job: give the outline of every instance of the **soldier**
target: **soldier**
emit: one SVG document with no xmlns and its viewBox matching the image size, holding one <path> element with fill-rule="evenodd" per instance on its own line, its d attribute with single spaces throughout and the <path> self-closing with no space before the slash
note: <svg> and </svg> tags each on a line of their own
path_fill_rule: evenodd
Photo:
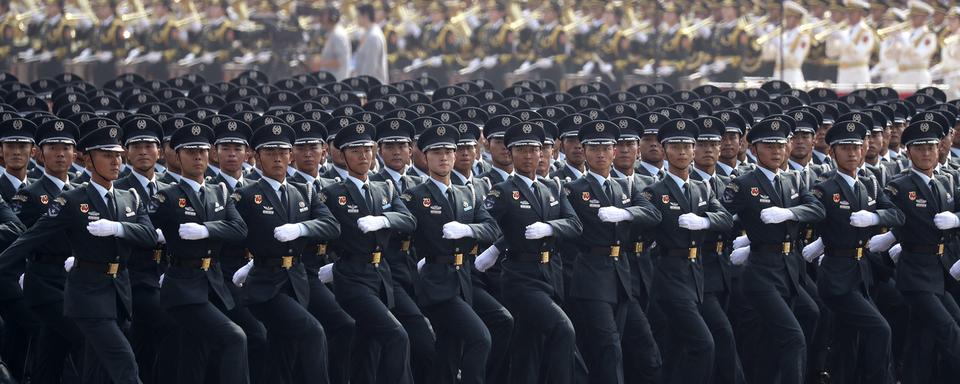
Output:
<svg viewBox="0 0 960 384">
<path fill-rule="evenodd" d="M 877 44 L 875 33 L 866 22 L 865 18 L 870 8 L 870 3 L 864 0 L 846 0 L 848 27 L 832 34 L 826 43 L 828 56 L 838 59 L 838 71 L 836 80 L 838 84 L 864 84 L 870 82 L 870 71 L 869 67 L 870 61 Z"/>
<path fill-rule="evenodd" d="M 750 261 L 743 270 L 743 294 L 756 312 L 775 346 L 775 361 L 759 366 L 757 376 L 761 381 L 768 381 L 779 375 L 783 383 L 802 383 L 804 375 L 803 363 L 806 350 L 804 332 L 789 306 L 799 300 L 810 300 L 801 291 L 798 271 L 791 255 L 792 242 L 798 237 L 797 224 L 821 220 L 824 216 L 823 208 L 812 195 L 793 184 L 792 178 L 780 176 L 779 170 L 786 156 L 785 149 L 789 128 L 784 120 L 767 120 L 759 123 L 748 134 L 751 150 L 757 155 L 758 168 L 735 179 L 724 191 L 724 204 L 731 214 L 738 215 L 751 245 L 734 251 L 731 257 L 735 264 L 742 264 L 746 254 Z"/>
<path fill-rule="evenodd" d="M 14 241 L 23 232 L 25 228 L 16 215 L 4 201 L 0 197 L 0 219 L 4 224 L 0 225 L 0 246 L 4 249 Z M 21 320 L 19 316 L 11 316 L 9 301 L 5 300 L 0 304 L 0 317 L 4 318 L 5 347 L 12 350 L 11 345 L 18 342 L 15 338 L 5 336 L 15 334 L 15 332 L 27 332 L 22 324 L 18 324 Z M 17 383 L 16 378 L 22 378 L 22 363 L 26 353 L 16 353 L 15 358 L 22 361 L 14 364 L 9 364 L 0 358 L 0 382 L 9 383 Z M 19 334 L 20 337 L 26 339 L 27 334 Z M 10 281 L 15 279 L 16 271 Z M 18 300 L 18 301 L 22 308 L 22 300 Z"/>
<path fill-rule="evenodd" d="M 236 32 L 231 21 L 227 17 L 225 11 L 228 7 L 228 3 L 224 0 L 211 0 L 207 6 L 206 15 L 206 22 L 196 38 L 192 52 L 194 56 L 198 56 L 201 64 L 200 72 L 203 77 L 215 82 L 224 81 L 223 64 L 231 60 L 235 52 L 234 48 L 236 43 Z"/>
<path fill-rule="evenodd" d="M 580 126 L 588 122 L 588 116 L 579 114 L 565 116 L 558 124 L 558 128 L 560 131 L 559 143 L 560 141 L 560 151 L 563 155 L 563 160 L 558 168 L 551 176 L 551 179 L 555 177 L 566 183 L 581 178 L 586 171 L 585 165 L 584 150 L 578 137 Z"/>
<path fill-rule="evenodd" d="M 127 321 L 132 314 L 130 282 L 126 267 L 132 248 L 152 248 L 156 246 L 157 236 L 148 216 L 145 206 L 137 193 L 113 188 L 112 182 L 118 178 L 121 162 L 120 129 L 116 127 L 104 127 L 89 133 L 77 144 L 91 165 L 93 174 L 90 184 L 67 191 L 49 202 L 47 213 L 0 256 L 23 255 L 34 251 L 63 231 L 76 259 L 74 267 L 68 274 L 64 294 L 64 315 L 75 322 L 85 340 L 83 364 L 85 373 L 95 372 L 101 365 L 114 383 L 139 383 L 137 364 L 131 347 L 120 327 L 120 322 Z"/>
<path fill-rule="evenodd" d="M 865 124 L 849 121 L 828 132 L 828 141 L 836 158 L 837 172 L 828 180 L 813 187 L 811 192 L 826 209 L 827 219 L 816 225 L 821 237 L 803 249 L 803 256 L 809 262 L 816 262 L 818 257 L 825 254 L 818 268 L 817 282 L 819 294 L 836 321 L 834 347 L 846 352 L 838 353 L 832 372 L 831 379 L 848 382 L 857 378 L 879 383 L 891 382 L 890 346 L 891 329 L 868 294 L 871 284 L 866 245 L 870 236 L 884 228 L 903 225 L 904 215 L 880 190 L 877 180 L 871 176 L 863 176 L 858 173 L 863 156 L 862 144 L 868 131 Z M 852 358 L 859 354 L 860 362 Z"/>
<path fill-rule="evenodd" d="M 382 253 L 394 232 L 414 232 L 416 222 L 390 183 L 369 181 L 367 175 L 373 160 L 374 127 L 366 123 L 354 123 L 342 129 L 334 139 L 334 145 L 342 149 L 346 166 L 349 173 L 346 179 L 323 190 L 323 198 L 326 204 L 341 225 L 342 236 L 331 246 L 339 258 L 335 264 L 327 264 L 319 270 L 320 280 L 326 282 L 335 281 L 334 290 L 338 303 L 357 321 L 358 329 L 354 370 L 351 376 L 353 381 L 365 383 L 382 382 L 411 383 L 409 346 L 410 342 L 407 332 L 399 321 L 390 311 L 395 305 L 395 289 L 389 264 L 383 263 Z"/>
<path fill-rule="evenodd" d="M 29 120 L 20 118 L 13 118 L 0 123 L 0 146 L 1 144 L 4 163 L 4 169 L 0 178 L 0 196 L 6 201 L 11 202 L 15 194 L 33 183 L 27 176 L 29 162 L 34 149 L 34 136 L 38 126 Z"/>
<path fill-rule="evenodd" d="M 505 145 L 517 169 L 517 174 L 497 185 L 490 191 L 484 203 L 486 208 L 498 223 L 503 233 L 502 239 L 479 255 L 476 262 L 477 270 L 485 271 L 502 251 L 506 255 L 503 264 L 503 292 L 503 303 L 517 319 L 519 331 L 511 352 L 511 382 L 536 382 L 541 379 L 551 383 L 570 383 L 574 375 L 576 345 L 574 329 L 570 320 L 559 306 L 563 294 L 561 268 L 551 257 L 556 252 L 555 243 L 556 239 L 573 239 L 581 233 L 582 226 L 569 202 L 559 195 L 559 188 L 553 183 L 544 183 L 536 179 L 536 170 L 541 156 L 539 148 L 544 138 L 543 129 L 534 124 L 517 124 L 508 128 L 504 136 Z"/>
<path fill-rule="evenodd" d="M 278 123 L 264 126 L 254 133 L 251 144 L 257 153 L 257 161 L 264 176 L 260 180 L 235 191 L 233 197 L 242 216 L 247 218 L 249 230 L 245 245 L 254 260 L 246 278 L 234 279 L 241 281 L 244 298 L 252 313 L 266 326 L 271 353 L 270 370 L 287 382 L 328 383 L 327 343 L 324 329 L 307 309 L 309 302 L 309 285 L 300 256 L 307 245 L 336 238 L 340 233 L 340 227 L 334 217 L 324 205 L 323 198 L 313 186 L 290 182 L 285 179 L 296 131 L 284 124 Z"/>
<path fill-rule="evenodd" d="M 651 112 L 639 116 L 639 120 L 643 125 L 643 131 L 640 137 L 640 160 L 635 168 L 637 173 L 644 176 L 652 177 L 659 180 L 665 175 L 665 156 L 662 145 L 657 138 L 659 128 L 667 119 L 658 113 Z"/>
<path fill-rule="evenodd" d="M 179 160 L 176 153 L 171 146 L 170 142 L 173 132 L 180 129 L 185 125 L 191 122 L 189 119 L 184 118 L 174 117 L 163 122 L 162 126 L 164 133 L 162 153 L 163 162 L 166 169 L 159 181 L 169 184 L 174 184 L 179 183 L 181 170 Z"/>
<path fill-rule="evenodd" d="M 156 79 L 161 80 L 169 77 L 168 66 L 183 55 L 187 49 L 186 31 L 178 28 L 174 20 L 175 14 L 171 13 L 169 0 L 158 0 L 153 3 L 151 8 L 152 16 L 151 24 L 144 37 L 142 57 L 145 63 L 144 73 L 149 74 Z"/>
<path fill-rule="evenodd" d="M 101 0 L 96 3 L 95 12 L 100 25 L 95 25 L 90 37 L 88 51 L 95 59 L 92 70 L 93 80 L 96 84 L 103 84 L 117 77 L 116 62 L 126 57 L 127 53 L 127 40 L 124 36 L 126 32 L 122 22 L 116 14 L 117 0 Z"/>
<path fill-rule="evenodd" d="M 741 80 L 743 73 L 741 66 L 744 56 L 748 55 L 750 37 L 742 28 L 739 17 L 738 4 L 730 0 L 725 0 L 720 3 L 721 18 L 713 28 L 710 34 L 710 54 L 712 58 L 709 69 L 711 79 L 720 82 L 736 82 Z"/>
<path fill-rule="evenodd" d="M 589 168 L 584 177 L 565 183 L 564 190 L 567 200 L 584 225 L 583 235 L 567 243 L 576 248 L 575 262 L 569 293 L 575 323 L 581 331 L 580 345 L 592 382 L 622 382 L 623 362 L 621 348 L 621 331 L 624 327 L 628 305 L 632 295 L 629 259 L 620 253 L 621 246 L 631 242 L 630 233 L 632 228 L 644 229 L 654 226 L 660 221 L 660 214 L 638 189 L 632 189 L 631 195 L 625 195 L 626 186 L 610 177 L 615 145 L 620 134 L 618 126 L 610 121 L 594 121 L 582 125 L 578 133 L 579 142 L 583 144 L 586 162 Z"/>
<path fill-rule="evenodd" d="M 719 174 L 732 178 L 739 176 L 741 166 L 746 164 L 740 161 L 738 157 L 741 147 L 742 139 L 746 130 L 746 123 L 739 113 L 729 111 L 722 111 L 713 115 L 718 118 L 724 123 L 720 149 L 716 165 Z"/>
<path fill-rule="evenodd" d="M 909 15 L 911 28 L 892 37 L 898 41 L 896 48 L 899 67 L 899 74 L 896 82 L 902 84 L 930 84 L 932 80 L 929 70 L 931 60 L 938 47 L 936 35 L 931 32 L 927 26 L 928 21 L 933 12 L 933 8 L 925 2 L 913 0 L 908 3 L 910 11 Z"/>
<path fill-rule="evenodd" d="M 791 149 L 787 163 L 789 169 L 800 173 L 801 186 L 808 189 L 813 186 L 815 182 L 824 171 L 823 167 L 812 162 L 815 136 L 820 124 L 816 116 L 811 113 L 797 110 L 789 113 L 797 123 L 796 127 L 790 139 Z"/>
<path fill-rule="evenodd" d="M 437 331 L 437 347 L 445 358 L 435 368 L 434 381 L 440 383 L 453 383 L 459 380 L 465 383 L 484 383 L 488 357 L 492 342 L 490 333 L 481 319 L 471 306 L 473 298 L 471 271 L 464 263 L 470 261 L 465 255 L 478 242 L 493 243 L 500 235 L 499 229 L 470 187 L 453 185 L 450 179 L 459 135 L 457 130 L 447 125 L 435 125 L 418 136 L 418 146 L 425 152 L 431 179 L 407 190 L 401 197 L 417 221 L 419 230 L 415 232 L 413 243 L 419 254 L 425 256 L 421 263 L 420 277 L 416 283 L 418 294 L 417 299 Z"/>
<path fill-rule="evenodd" d="M 35 24 L 31 25 L 29 36 L 31 36 L 31 47 L 34 57 L 39 63 L 36 70 L 41 76 L 48 76 L 63 73 L 64 69 L 63 63 L 72 52 L 71 44 L 74 39 L 72 35 L 74 31 L 67 23 L 64 14 L 64 0 L 46 0 L 43 17 Z"/>
<path fill-rule="evenodd" d="M 504 137 L 506 129 L 513 124 L 520 122 L 517 118 L 505 115 L 499 115 L 490 118 L 487 122 L 484 127 L 487 149 L 491 156 L 491 169 L 484 174 L 480 174 L 479 177 L 489 179 L 491 185 L 495 185 L 508 179 L 513 174 L 514 169 L 509 149 L 506 147 Z"/>
<path fill-rule="evenodd" d="M 218 259 L 223 243 L 227 241 L 241 241 L 247 234 L 247 226 L 235 207 L 233 199 L 229 199 L 226 186 L 222 184 L 211 185 L 204 182 L 208 151 L 214 135 L 210 128 L 197 124 L 188 125 L 173 133 L 171 145 L 179 158 L 183 172 L 180 182 L 158 191 L 152 199 L 150 209 L 151 220 L 165 235 L 170 266 L 162 279 L 160 294 L 161 304 L 179 325 L 183 336 L 178 382 L 202 383 L 209 364 L 218 363 L 218 377 L 222 383 L 248 383 L 246 336 L 241 328 L 224 314 L 234 307 L 234 299 L 225 285 Z M 217 349 L 218 358 L 212 357 L 210 349 Z"/>
<path fill-rule="evenodd" d="M 504 76 L 508 68 L 514 68 L 516 64 L 511 64 L 513 59 L 513 47 L 516 37 L 507 20 L 507 4 L 503 2 L 493 2 L 488 4 L 485 10 L 487 14 L 486 23 L 477 28 L 471 39 L 471 44 L 475 58 L 467 68 L 475 70 L 483 67 L 484 78 L 488 79 L 498 88 L 504 87 Z"/>
<path fill-rule="evenodd" d="M 691 67 L 692 43 L 688 36 L 682 33 L 680 19 L 682 11 L 675 3 L 668 3 L 663 6 L 661 15 L 662 19 L 656 41 L 652 44 L 655 48 L 653 55 L 656 74 L 666 82 L 675 86 L 679 83 L 680 76 L 687 73 L 690 68 L 698 69 L 699 63 Z"/>
<path fill-rule="evenodd" d="M 775 61 L 773 77 L 794 85 L 802 85 L 805 80 L 802 70 L 802 66 L 811 46 L 810 36 L 799 29 L 801 22 L 808 12 L 798 3 L 791 1 L 783 2 L 785 20 L 781 34 L 774 30 L 774 34 L 762 48 L 762 56 L 767 59 Z"/>
<path fill-rule="evenodd" d="M 542 78 L 548 79 L 556 83 L 560 83 L 568 65 L 569 58 L 568 54 L 570 50 L 567 34 L 560 18 L 562 13 L 562 7 L 560 3 L 551 1 L 546 3 L 542 6 L 541 26 L 534 37 L 533 50 L 528 60 L 535 67 Z"/>
<path fill-rule="evenodd" d="M 162 243 L 153 248 L 134 248 L 129 263 L 133 308 L 136 315 L 133 320 L 131 330 L 131 343 L 137 359 L 141 380 L 145 383 L 160 383 L 176 381 L 178 346 L 177 339 L 179 330 L 174 320 L 166 311 L 160 301 L 160 278 L 166 269 L 167 259 L 163 257 L 165 253 Z M 161 125 L 148 116 L 140 115 L 129 120 L 124 124 L 123 142 L 126 149 L 126 157 L 131 173 L 115 182 L 115 187 L 119 189 L 136 190 L 138 195 L 151 197 L 170 185 L 159 181 L 155 171 L 155 166 L 159 156 L 159 149 L 163 134 Z M 163 233 L 158 230 L 158 236 Z"/>
<path fill-rule="evenodd" d="M 448 22 L 448 10 L 445 4 L 441 2 L 431 2 L 428 7 L 429 17 L 429 23 L 421 33 L 419 45 L 423 51 L 423 56 L 427 58 L 414 58 L 410 66 L 417 67 L 422 66 L 427 68 L 420 74 L 436 79 L 440 85 L 449 83 L 449 72 L 459 59 L 462 48 L 454 25 Z"/>
</svg>

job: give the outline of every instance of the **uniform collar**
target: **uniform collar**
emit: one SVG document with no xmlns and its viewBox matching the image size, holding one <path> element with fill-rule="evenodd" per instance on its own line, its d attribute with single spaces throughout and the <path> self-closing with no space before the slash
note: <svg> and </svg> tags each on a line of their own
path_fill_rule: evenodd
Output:
<svg viewBox="0 0 960 384">
<path fill-rule="evenodd" d="M 10 181 L 13 186 L 15 190 L 20 188 L 20 186 L 26 182 L 26 178 L 22 180 L 21 180 L 17 178 L 11 174 L 4 172 L 3 175 Z"/>
<path fill-rule="evenodd" d="M 503 180 L 506 180 L 511 174 L 512 173 L 508 173 L 500 169 L 495 166 L 494 165 L 491 169 L 499 174 Z"/>
<path fill-rule="evenodd" d="M 467 184 L 471 182 L 472 181 L 472 177 L 468 178 L 468 177 L 455 170 L 452 170 L 453 174 L 458 177 L 459 177 L 461 181 L 465 184 Z"/>
<path fill-rule="evenodd" d="M 579 179 L 583 176 L 583 172 L 579 171 L 577 168 L 573 167 L 570 163 L 565 161 L 564 164 L 570 171 L 571 172 L 576 176 L 575 179 Z"/>
<path fill-rule="evenodd" d="M 923 180 L 925 185 L 929 185 L 930 181 L 931 181 L 931 177 L 929 177 L 923 173 L 919 171 L 914 168 L 911 168 L 911 171 L 918 176 Z"/>
<path fill-rule="evenodd" d="M 148 184 L 151 183 L 155 183 L 156 179 L 155 175 L 153 179 L 148 179 L 144 176 L 140 174 L 135 170 L 131 170 L 131 172 L 140 183 L 143 186 L 144 190 L 149 190 L 148 188 Z"/>
<path fill-rule="evenodd" d="M 513 174 L 517 177 L 522 181 L 523 181 L 526 186 L 532 190 L 532 186 L 534 182 L 534 180 L 532 180 L 525 176 L 518 174 Z"/>
<path fill-rule="evenodd" d="M 857 177 L 852 177 L 842 172 L 838 171 L 837 170 L 837 175 L 839 175 L 847 184 L 853 191 L 854 187 L 854 186 L 858 179 Z"/>
<path fill-rule="evenodd" d="M 105 195 L 108 193 L 113 193 L 114 189 L 112 185 L 112 182 L 109 189 L 107 189 L 103 187 L 99 184 L 91 180 L 89 184 L 93 186 L 97 191 L 99 195 L 102 199 L 103 197 L 105 202 L 106 200 Z"/>
<path fill-rule="evenodd" d="M 654 165 L 644 161 L 641 161 L 640 164 L 642 167 L 646 169 L 648 173 L 652 175 L 656 175 L 664 170 L 663 168 L 659 168 L 655 166 Z"/>
<path fill-rule="evenodd" d="M 601 186 L 605 185 L 605 182 L 609 181 L 610 179 L 609 177 L 605 178 L 602 176 L 592 171 L 587 171 L 587 175 L 588 174 L 595 178 L 597 181 Z"/>
<path fill-rule="evenodd" d="M 181 180 L 180 181 L 185 183 L 189 186 L 190 186 L 194 193 L 199 193 L 200 189 L 203 187 L 204 183 L 199 183 L 193 180 L 186 178 L 181 178 Z"/>
<path fill-rule="evenodd" d="M 696 167 L 692 167 L 692 169 L 696 171 L 701 177 L 704 181 L 709 181 L 713 178 L 715 174 L 713 175 L 709 174 L 704 171 L 703 171 Z"/>
<path fill-rule="evenodd" d="M 231 189 L 232 189 L 236 188 L 236 186 L 242 178 L 238 179 L 234 178 L 231 176 L 225 173 L 220 173 L 220 176 L 230 185 Z"/>
<path fill-rule="evenodd" d="M 58 189 L 62 191 L 64 188 L 66 184 L 66 182 L 58 178 L 48 174 L 43 175 L 56 185 Z"/>
<path fill-rule="evenodd" d="M 446 185 L 432 177 L 430 177 L 430 181 L 434 183 L 440 191 L 442 195 L 446 196 L 446 193 L 450 186 Z"/>
<path fill-rule="evenodd" d="M 776 172 L 772 171 L 769 170 L 762 166 L 757 165 L 757 167 L 772 184 L 773 182 L 774 177 L 778 176 L 780 172 L 780 169 L 776 170 Z"/>
<path fill-rule="evenodd" d="M 392 178 L 394 182 L 399 184 L 401 179 L 403 175 L 395 171 L 389 167 L 387 166 L 383 166 L 385 167 L 382 167 L 391 178 Z"/>
<path fill-rule="evenodd" d="M 668 171 L 666 173 L 677 185 L 680 190 L 683 191 L 685 190 L 685 187 L 689 179 L 689 177 L 688 176 L 688 180 L 681 179 L 681 178 Z"/>
</svg>

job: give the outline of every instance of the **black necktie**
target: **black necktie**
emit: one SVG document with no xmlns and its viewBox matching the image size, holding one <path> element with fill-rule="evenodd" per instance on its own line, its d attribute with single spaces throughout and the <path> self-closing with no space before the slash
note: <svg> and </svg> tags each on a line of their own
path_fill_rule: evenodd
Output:
<svg viewBox="0 0 960 384">
<path fill-rule="evenodd" d="M 935 209 L 939 212 L 940 210 L 940 204 L 939 189 L 938 184 L 935 179 L 930 179 L 929 186 L 932 193 L 932 197 Z"/>
<path fill-rule="evenodd" d="M 683 187 L 683 189 L 684 195 L 687 201 L 690 205 L 692 211 L 694 207 L 694 203 L 692 200 L 691 188 L 691 184 L 690 182 L 686 182 Z"/>
<path fill-rule="evenodd" d="M 115 201 L 113 193 L 108 191 L 105 195 L 106 202 L 107 208 L 107 213 L 108 219 L 112 220 L 116 218 L 116 208 Z"/>
<path fill-rule="evenodd" d="M 772 181 L 773 188 L 774 190 L 774 194 L 780 198 L 781 202 L 783 202 L 783 196 L 782 196 L 780 180 L 781 180 L 779 175 L 775 175 Z"/>
<path fill-rule="evenodd" d="M 398 186 L 399 192 L 403 192 L 407 188 L 406 183 L 404 177 L 401 176 L 399 179 Z"/>
<path fill-rule="evenodd" d="M 153 181 L 149 182 L 148 183 L 148 197 L 152 197 L 151 198 L 156 194 L 156 186 L 155 182 L 151 182 Z"/>
<path fill-rule="evenodd" d="M 374 206 L 371 192 L 369 187 L 367 183 L 363 185 L 363 190 L 365 202 L 367 206 L 368 211 L 372 213 L 374 208 Z"/>
<path fill-rule="evenodd" d="M 662 169 L 657 171 L 656 176 L 657 180 L 661 180 L 664 178 L 665 174 Z"/>
<path fill-rule="evenodd" d="M 448 202 L 451 214 L 455 214 L 456 210 L 456 202 L 454 194 L 452 187 L 448 187 L 446 191 L 446 198 Z"/>
<path fill-rule="evenodd" d="M 611 206 L 616 206 L 612 188 L 612 181 L 608 180 L 607 179 L 604 183 L 604 190 L 607 198 L 610 203 Z"/>
<path fill-rule="evenodd" d="M 534 181 L 531 185 L 531 190 L 532 190 L 535 201 L 532 203 L 535 203 L 542 207 L 542 202 L 540 201 L 539 184 L 538 182 Z"/>
<path fill-rule="evenodd" d="M 284 212 L 287 212 L 289 206 L 288 203 L 287 198 L 286 189 L 284 185 L 280 185 L 279 190 L 278 188 L 280 195 L 280 201 Z"/>
<path fill-rule="evenodd" d="M 204 188 L 201 186 L 198 191 L 197 195 L 200 203 L 203 204 L 205 203 L 204 198 L 205 197 Z"/>
</svg>

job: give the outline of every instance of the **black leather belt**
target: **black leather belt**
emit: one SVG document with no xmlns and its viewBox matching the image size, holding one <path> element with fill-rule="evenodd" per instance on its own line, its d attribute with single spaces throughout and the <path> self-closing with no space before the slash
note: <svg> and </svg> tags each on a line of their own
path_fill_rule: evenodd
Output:
<svg viewBox="0 0 960 384">
<path fill-rule="evenodd" d="M 70 254 L 53 254 L 44 253 L 40 254 L 36 254 L 32 259 L 32 261 L 40 264 L 63 265 L 67 258 L 71 256 Z"/>
<path fill-rule="evenodd" d="M 701 248 L 705 250 L 713 250 L 718 254 L 723 254 L 724 244 L 721 240 L 716 242 L 708 242 L 701 244 Z"/>
<path fill-rule="evenodd" d="M 859 247 L 855 248 L 846 249 L 834 248 L 826 249 L 825 254 L 826 256 L 830 257 L 851 258 L 857 260 L 861 260 L 867 252 L 864 247 Z"/>
<path fill-rule="evenodd" d="M 209 270 L 212 263 L 212 258 L 175 258 L 171 260 L 171 265 L 176 267 L 194 269 L 199 269 L 205 271 Z"/>
<path fill-rule="evenodd" d="M 620 258 L 621 245 L 612 245 L 610 246 L 598 247 L 589 247 L 588 253 L 593 256 L 609 257 L 614 258 Z"/>
<path fill-rule="evenodd" d="M 699 255 L 699 249 L 696 247 L 690 247 L 691 248 L 668 249 L 670 250 L 664 249 L 661 253 L 661 255 L 665 255 L 670 257 L 681 258 L 685 258 L 692 261 L 696 260 Z"/>
<path fill-rule="evenodd" d="M 425 257 L 428 263 L 443 264 L 451 264 L 458 267 L 462 266 L 464 262 L 464 253 L 455 253 L 450 255 L 434 255 Z"/>
<path fill-rule="evenodd" d="M 340 256 L 343 258 L 349 260 L 358 261 L 371 264 L 378 265 L 382 262 L 382 255 L 380 251 L 375 251 L 375 252 L 364 254 L 352 254 Z"/>
<path fill-rule="evenodd" d="M 538 253 L 524 253 L 518 252 L 512 253 L 508 253 L 507 258 L 514 261 L 527 262 L 537 262 L 543 264 L 550 263 L 551 252 L 547 251 L 542 251 Z"/>
<path fill-rule="evenodd" d="M 944 243 L 934 245 L 924 244 L 902 244 L 902 250 L 910 253 L 925 254 L 934 254 L 940 256 L 944 255 Z"/>
<path fill-rule="evenodd" d="M 295 264 L 299 262 L 299 257 L 293 256 L 283 256 L 279 257 L 273 257 L 269 258 L 261 257 L 254 257 L 254 265 L 258 267 L 277 268 L 288 269 L 292 268 Z"/>
<path fill-rule="evenodd" d="M 74 266 L 79 269 L 88 270 L 108 275 L 115 278 L 119 272 L 126 269 L 126 265 L 119 263 L 112 263 L 92 261 L 77 259 Z"/>
<path fill-rule="evenodd" d="M 751 252 L 768 253 L 777 253 L 786 255 L 790 253 L 792 248 L 792 242 L 783 242 L 780 244 L 750 244 Z"/>
</svg>

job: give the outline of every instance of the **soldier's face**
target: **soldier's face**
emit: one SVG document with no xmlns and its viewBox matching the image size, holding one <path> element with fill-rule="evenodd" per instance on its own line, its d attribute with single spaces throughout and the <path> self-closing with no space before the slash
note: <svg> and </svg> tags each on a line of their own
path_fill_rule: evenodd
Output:
<svg viewBox="0 0 960 384">
<path fill-rule="evenodd" d="M 703 141 L 701 140 L 696 143 L 694 150 L 694 164 L 701 168 L 707 168 L 715 166 L 719 158 L 720 149 L 721 143 L 718 141 Z"/>
<path fill-rule="evenodd" d="M 671 170 L 683 170 L 688 168 L 692 161 L 694 156 L 694 144 L 690 143 L 667 143 L 664 147 L 667 161 Z"/>
<path fill-rule="evenodd" d="M 465 174 L 472 169 L 473 162 L 476 158 L 477 154 L 477 149 L 476 145 L 458 145 L 456 153 L 456 158 L 454 168 L 455 169 L 462 174 Z"/>
<path fill-rule="evenodd" d="M 638 157 L 639 151 L 638 140 L 620 140 L 616 147 L 616 154 L 613 162 L 615 167 L 620 170 L 624 170 L 633 168 Z"/>
<path fill-rule="evenodd" d="M 332 144 L 329 149 L 330 158 L 334 165 L 341 168 L 346 168 L 345 160 L 344 159 L 343 152 L 334 146 Z"/>
<path fill-rule="evenodd" d="M 901 136 L 905 127 L 905 123 L 894 123 L 893 127 L 890 129 L 888 143 L 888 148 L 892 149 L 900 147 L 901 141 Z"/>
<path fill-rule="evenodd" d="M 411 162 L 412 150 L 410 143 L 384 143 L 380 145 L 379 153 L 386 166 L 394 170 L 398 171 L 403 169 Z"/>
<path fill-rule="evenodd" d="M 765 168 L 769 170 L 775 170 L 781 167 L 786 157 L 786 145 L 782 143 L 758 143 L 751 145 L 751 150 L 757 158 L 758 162 Z"/>
<path fill-rule="evenodd" d="M 719 158 L 727 160 L 736 158 L 740 152 L 740 134 L 733 132 L 723 133 L 721 140 Z"/>
<path fill-rule="evenodd" d="M 839 169 L 847 174 L 854 174 L 863 161 L 863 145 L 857 144 L 837 144 L 832 147 L 833 155 Z"/>
<path fill-rule="evenodd" d="M 5 167 L 16 170 L 22 169 L 26 167 L 32 154 L 34 146 L 30 143 L 3 143 L 2 147 L 5 163 Z"/>
<path fill-rule="evenodd" d="M 949 156 L 952 143 L 952 139 L 954 132 L 951 128 L 948 134 L 943 137 L 940 141 L 939 150 L 939 159 L 941 162 Z"/>
<path fill-rule="evenodd" d="M 41 154 L 44 166 L 47 173 L 58 177 L 65 175 L 70 168 L 75 157 L 75 153 L 74 146 L 70 144 L 56 143 L 51 144 L 44 144 L 41 149 Z"/>
<path fill-rule="evenodd" d="M 583 165 L 585 160 L 583 147 L 578 138 L 564 138 L 561 142 L 563 152 L 565 155 L 568 162 L 576 166 Z"/>
<path fill-rule="evenodd" d="M 428 168 L 431 175 L 437 175 L 443 177 L 448 177 L 456 158 L 456 150 L 449 148 L 438 148 L 436 149 L 431 149 L 425 153 Z"/>
<path fill-rule="evenodd" d="M 491 155 L 491 159 L 496 166 L 503 167 L 509 167 L 512 163 L 511 158 L 502 138 L 493 138 L 488 141 L 488 150 Z"/>
<path fill-rule="evenodd" d="M 219 163 L 221 170 L 230 174 L 242 171 L 243 167 L 242 164 L 246 159 L 246 154 L 247 146 L 242 144 L 230 143 L 217 144 L 216 150 L 220 163 Z"/>
<path fill-rule="evenodd" d="M 172 148 L 169 141 L 164 143 L 164 148 L 163 155 L 165 162 L 165 166 L 170 170 L 174 172 L 180 174 L 181 170 L 180 162 L 177 156 L 177 153 Z"/>
<path fill-rule="evenodd" d="M 367 146 L 360 147 L 352 147 L 343 151 L 345 162 L 350 175 L 364 180 L 372 164 L 373 156 L 373 147 Z M 363 178 L 360 177 L 362 174 Z"/>
<path fill-rule="evenodd" d="M 865 158 L 872 160 L 879 156 L 882 148 L 887 148 L 883 143 L 883 135 L 875 133 L 867 137 L 867 150 Z"/>
<path fill-rule="evenodd" d="M 920 171 L 932 171 L 938 162 L 938 156 L 939 150 L 937 144 L 915 144 L 907 147 L 907 154 L 913 166 Z"/>
<path fill-rule="evenodd" d="M 87 153 L 91 165 L 93 178 L 103 178 L 107 181 L 112 181 L 118 179 L 122 162 L 122 153 L 113 151 L 92 150 Z"/>
<path fill-rule="evenodd" d="M 146 172 L 153 168 L 159 158 L 159 148 L 155 142 L 136 142 L 127 146 L 127 152 L 126 156 L 130 165 L 139 172 Z"/>
<path fill-rule="evenodd" d="M 553 145 L 545 144 L 541 147 L 541 156 L 540 160 L 538 164 L 538 175 L 548 175 L 550 171 L 550 167 L 554 159 L 555 148 Z"/>
<path fill-rule="evenodd" d="M 509 153 L 516 172 L 529 177 L 536 174 L 537 169 L 542 153 L 540 146 L 515 146 L 510 149 Z"/>
<path fill-rule="evenodd" d="M 821 152 L 826 152 L 828 146 L 825 140 L 826 133 L 833 124 L 821 124 L 820 128 L 816 132 L 814 139 L 814 149 Z"/>
<path fill-rule="evenodd" d="M 209 149 L 189 148 L 178 149 L 177 152 L 181 167 L 181 174 L 188 179 L 197 180 L 202 179 L 208 165 Z"/>
<path fill-rule="evenodd" d="M 415 145 L 412 145 L 412 155 L 411 159 L 413 164 L 418 168 L 422 170 L 427 168 L 425 157 L 422 151 Z"/>
<path fill-rule="evenodd" d="M 283 181 L 286 176 L 287 166 L 290 164 L 291 150 L 284 148 L 264 148 L 257 151 L 257 162 L 264 175 L 274 180 Z"/>
<path fill-rule="evenodd" d="M 790 157 L 793 159 L 804 159 L 812 153 L 814 134 L 805 132 L 796 132 L 791 139 L 791 150 Z"/>
<path fill-rule="evenodd" d="M 642 160 L 649 163 L 658 163 L 663 161 L 664 157 L 663 148 L 657 139 L 656 135 L 644 135 L 641 139 L 639 148 L 641 161 Z"/>
<path fill-rule="evenodd" d="M 590 144 L 585 146 L 585 157 L 588 167 L 595 172 L 604 175 L 608 173 L 612 164 L 615 152 L 613 144 Z"/>
</svg>

